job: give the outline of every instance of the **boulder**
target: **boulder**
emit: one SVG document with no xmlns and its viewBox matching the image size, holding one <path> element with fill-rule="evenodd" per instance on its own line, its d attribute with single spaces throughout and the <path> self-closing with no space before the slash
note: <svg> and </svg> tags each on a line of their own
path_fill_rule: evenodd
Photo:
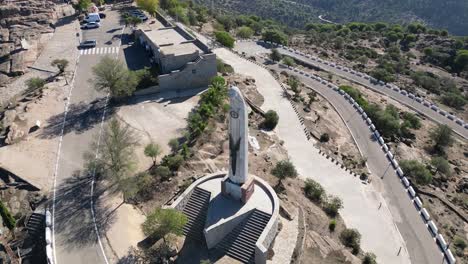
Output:
<svg viewBox="0 0 468 264">
<path fill-rule="evenodd" d="M 9 131 L 6 138 L 5 143 L 10 145 L 18 142 L 26 136 L 26 132 L 21 129 L 17 124 L 13 123 L 12 123 L 9 128 Z"/>
<path fill-rule="evenodd" d="M 177 236 L 172 234 L 168 234 L 170 235 L 167 235 L 165 241 L 161 238 L 156 243 L 151 246 L 151 250 L 154 252 L 158 252 L 160 258 L 162 259 L 166 259 L 166 260 L 176 256 L 182 248 L 185 241 L 185 237 L 181 236 Z"/>
</svg>

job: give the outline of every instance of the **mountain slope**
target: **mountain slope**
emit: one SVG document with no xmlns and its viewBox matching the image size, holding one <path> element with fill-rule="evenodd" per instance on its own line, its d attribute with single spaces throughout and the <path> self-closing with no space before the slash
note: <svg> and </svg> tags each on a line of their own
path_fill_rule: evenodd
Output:
<svg viewBox="0 0 468 264">
<path fill-rule="evenodd" d="M 415 21 L 421 21 L 428 24 L 432 27 L 446 29 L 453 34 L 458 35 L 468 35 L 468 1 L 464 0 L 450 0 L 446 1 L 434 0 L 381 0 L 377 1 L 373 0 L 295 0 L 291 1 L 285 0 L 197 0 L 196 2 L 204 4 L 209 7 L 213 4 L 214 7 L 245 14 L 254 14 L 266 18 L 271 18 L 282 22 L 292 27 L 303 28 L 307 22 L 318 22 L 318 15 L 326 15 L 327 19 L 338 22 L 364 21 L 369 22 L 376 21 L 397 22 L 401 23 Z"/>
</svg>

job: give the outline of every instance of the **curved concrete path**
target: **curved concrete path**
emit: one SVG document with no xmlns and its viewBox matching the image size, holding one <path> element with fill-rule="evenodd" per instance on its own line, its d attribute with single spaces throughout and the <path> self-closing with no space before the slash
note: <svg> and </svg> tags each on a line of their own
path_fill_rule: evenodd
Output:
<svg viewBox="0 0 468 264">
<path fill-rule="evenodd" d="M 393 205 L 388 206 L 385 198 L 371 185 L 364 185 L 357 179 L 321 155 L 311 142 L 307 139 L 303 131 L 303 127 L 297 117 L 290 103 L 283 95 L 283 91 L 280 85 L 267 70 L 243 59 L 225 49 L 216 49 L 215 53 L 223 60 L 234 68 L 235 72 L 253 77 L 256 81 L 258 91 L 264 96 L 265 102 L 261 109 L 266 111 L 272 109 L 278 112 L 280 120 L 276 130 L 280 138 L 284 140 L 284 145 L 288 151 L 290 158 L 296 166 L 300 174 L 304 179 L 311 178 L 321 183 L 328 193 L 339 196 L 343 201 L 344 205 L 341 214 L 347 226 L 352 228 L 356 228 L 362 233 L 362 247 L 364 251 L 374 252 L 378 257 L 380 263 L 411 263 L 410 258 L 406 249 L 406 245 L 397 227 L 402 220 L 398 215 L 395 220 L 390 209 Z M 430 261 L 415 262 L 413 263 L 433 263 Z M 401 254 L 397 254 L 401 246 Z M 379 211 L 380 202 L 382 206 Z"/>
</svg>

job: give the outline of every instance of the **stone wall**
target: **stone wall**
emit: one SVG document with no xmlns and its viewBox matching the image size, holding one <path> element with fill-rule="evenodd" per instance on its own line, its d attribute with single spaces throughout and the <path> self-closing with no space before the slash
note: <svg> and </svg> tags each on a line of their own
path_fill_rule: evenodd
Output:
<svg viewBox="0 0 468 264">
<path fill-rule="evenodd" d="M 179 71 L 173 72 L 169 74 L 161 75 L 158 77 L 159 81 L 159 86 L 162 91 L 170 89 L 175 89 L 179 90 L 195 88 L 204 87 L 209 85 L 212 78 L 217 75 L 216 60 L 216 54 L 207 54 L 201 56 L 197 61 L 188 63 L 184 68 Z"/>
</svg>

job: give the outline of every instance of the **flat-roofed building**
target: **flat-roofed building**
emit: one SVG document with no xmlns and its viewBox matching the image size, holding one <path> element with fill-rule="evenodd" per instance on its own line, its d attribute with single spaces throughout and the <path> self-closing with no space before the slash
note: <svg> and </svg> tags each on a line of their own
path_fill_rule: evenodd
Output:
<svg viewBox="0 0 468 264">
<path fill-rule="evenodd" d="M 183 89 L 200 88 L 209 85 L 211 78 L 217 75 L 216 62 L 216 56 L 207 45 L 191 35 L 180 26 L 172 24 L 159 14 L 156 21 L 151 23 L 146 23 L 139 26 L 136 32 L 136 35 L 139 42 L 147 51 L 150 57 L 151 62 L 159 68 L 160 72 L 158 79 L 159 84 L 158 87 L 153 87 L 153 92 L 171 89 L 181 90 Z M 138 91 L 139 94 L 150 92 L 151 91 Z"/>
</svg>

